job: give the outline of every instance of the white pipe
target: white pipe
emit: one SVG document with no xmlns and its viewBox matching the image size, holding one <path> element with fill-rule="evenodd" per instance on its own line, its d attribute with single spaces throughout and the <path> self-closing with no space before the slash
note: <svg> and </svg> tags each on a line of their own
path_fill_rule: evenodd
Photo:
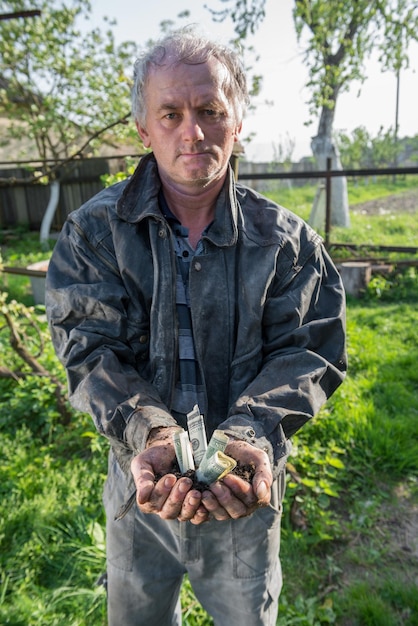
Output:
<svg viewBox="0 0 418 626">
<path fill-rule="evenodd" d="M 50 197 L 49 202 L 42 220 L 40 231 L 40 242 L 44 248 L 46 247 L 48 242 L 49 237 L 50 229 L 56 209 L 58 205 L 60 189 L 60 184 L 58 180 L 53 180 L 50 186 Z"/>
</svg>

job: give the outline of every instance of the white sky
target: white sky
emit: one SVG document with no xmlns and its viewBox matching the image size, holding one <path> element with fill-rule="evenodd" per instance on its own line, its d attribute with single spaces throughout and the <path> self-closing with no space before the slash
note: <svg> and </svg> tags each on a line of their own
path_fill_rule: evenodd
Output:
<svg viewBox="0 0 418 626">
<path fill-rule="evenodd" d="M 274 145 L 285 144 L 288 136 L 295 144 L 293 160 L 310 155 L 310 137 L 316 133 L 318 118 L 308 127 L 309 115 L 307 101 L 310 95 L 305 86 L 308 74 L 303 64 L 302 51 L 298 45 L 292 15 L 293 0 L 266 0 L 266 17 L 259 29 L 248 43 L 253 45 L 260 58 L 256 71 L 263 76 L 263 89 L 258 99 L 256 111 L 248 115 L 244 122 L 242 137 L 255 133 L 255 137 L 246 149 L 246 159 L 257 161 L 272 159 Z M 233 36 L 233 23 L 229 20 L 221 24 L 214 22 L 204 3 L 193 0 L 152 0 L 148 2 L 128 0 L 91 0 L 93 12 L 93 25 L 105 28 L 103 16 L 116 19 L 117 25 L 112 28 L 117 42 L 132 40 L 143 46 L 149 38 L 156 39 L 161 35 L 160 22 L 169 19 L 178 23 L 177 15 L 184 9 L 190 10 L 190 19 L 182 23 L 196 22 L 221 41 L 228 42 Z M 348 93 L 341 94 L 337 103 L 335 129 L 350 132 L 358 126 L 365 126 L 372 135 L 376 135 L 382 125 L 385 130 L 395 126 L 396 80 L 394 74 L 381 71 L 375 59 L 366 64 L 366 81 L 362 85 L 353 83 Z M 399 136 L 412 136 L 418 134 L 418 44 L 414 44 L 410 51 L 410 68 L 400 74 Z M 206 0 L 212 9 L 221 9 L 229 5 L 217 0 Z M 274 101 L 272 106 L 265 105 L 263 101 Z"/>
</svg>

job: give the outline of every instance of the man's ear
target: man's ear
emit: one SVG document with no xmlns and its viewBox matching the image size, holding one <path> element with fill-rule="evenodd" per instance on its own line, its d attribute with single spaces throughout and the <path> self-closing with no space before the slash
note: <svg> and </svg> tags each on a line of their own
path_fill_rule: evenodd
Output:
<svg viewBox="0 0 418 626">
<path fill-rule="evenodd" d="M 138 121 L 136 121 L 136 125 L 138 133 L 143 143 L 145 148 L 149 148 L 151 145 L 151 141 L 147 132 L 145 128 L 140 125 Z"/>
<path fill-rule="evenodd" d="M 239 141 L 239 136 L 241 132 L 242 128 L 242 122 L 237 126 L 236 126 L 234 134 L 234 141 L 237 142 Z"/>
</svg>

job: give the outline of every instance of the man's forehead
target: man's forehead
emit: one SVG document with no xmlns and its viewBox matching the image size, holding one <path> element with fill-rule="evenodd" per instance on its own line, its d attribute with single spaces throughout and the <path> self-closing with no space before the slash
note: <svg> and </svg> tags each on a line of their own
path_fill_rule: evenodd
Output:
<svg viewBox="0 0 418 626">
<path fill-rule="evenodd" d="M 189 75 L 191 77 L 199 73 L 202 77 L 206 75 L 213 82 L 219 84 L 223 84 L 227 81 L 228 75 L 228 71 L 224 64 L 214 57 L 210 57 L 200 62 L 191 62 L 180 60 L 173 55 L 167 55 L 162 63 L 153 65 L 150 70 L 149 77 L 166 75 L 171 76 L 176 73 L 187 77 Z"/>
</svg>

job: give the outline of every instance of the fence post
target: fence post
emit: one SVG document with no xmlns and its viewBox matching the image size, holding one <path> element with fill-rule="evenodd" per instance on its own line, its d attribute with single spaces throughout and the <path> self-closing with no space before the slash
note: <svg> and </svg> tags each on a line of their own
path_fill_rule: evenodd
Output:
<svg viewBox="0 0 418 626">
<path fill-rule="evenodd" d="M 330 241 L 331 219 L 331 173 L 332 159 L 329 157 L 327 157 L 326 166 L 326 203 L 325 226 L 325 244 L 328 248 Z"/>
</svg>

